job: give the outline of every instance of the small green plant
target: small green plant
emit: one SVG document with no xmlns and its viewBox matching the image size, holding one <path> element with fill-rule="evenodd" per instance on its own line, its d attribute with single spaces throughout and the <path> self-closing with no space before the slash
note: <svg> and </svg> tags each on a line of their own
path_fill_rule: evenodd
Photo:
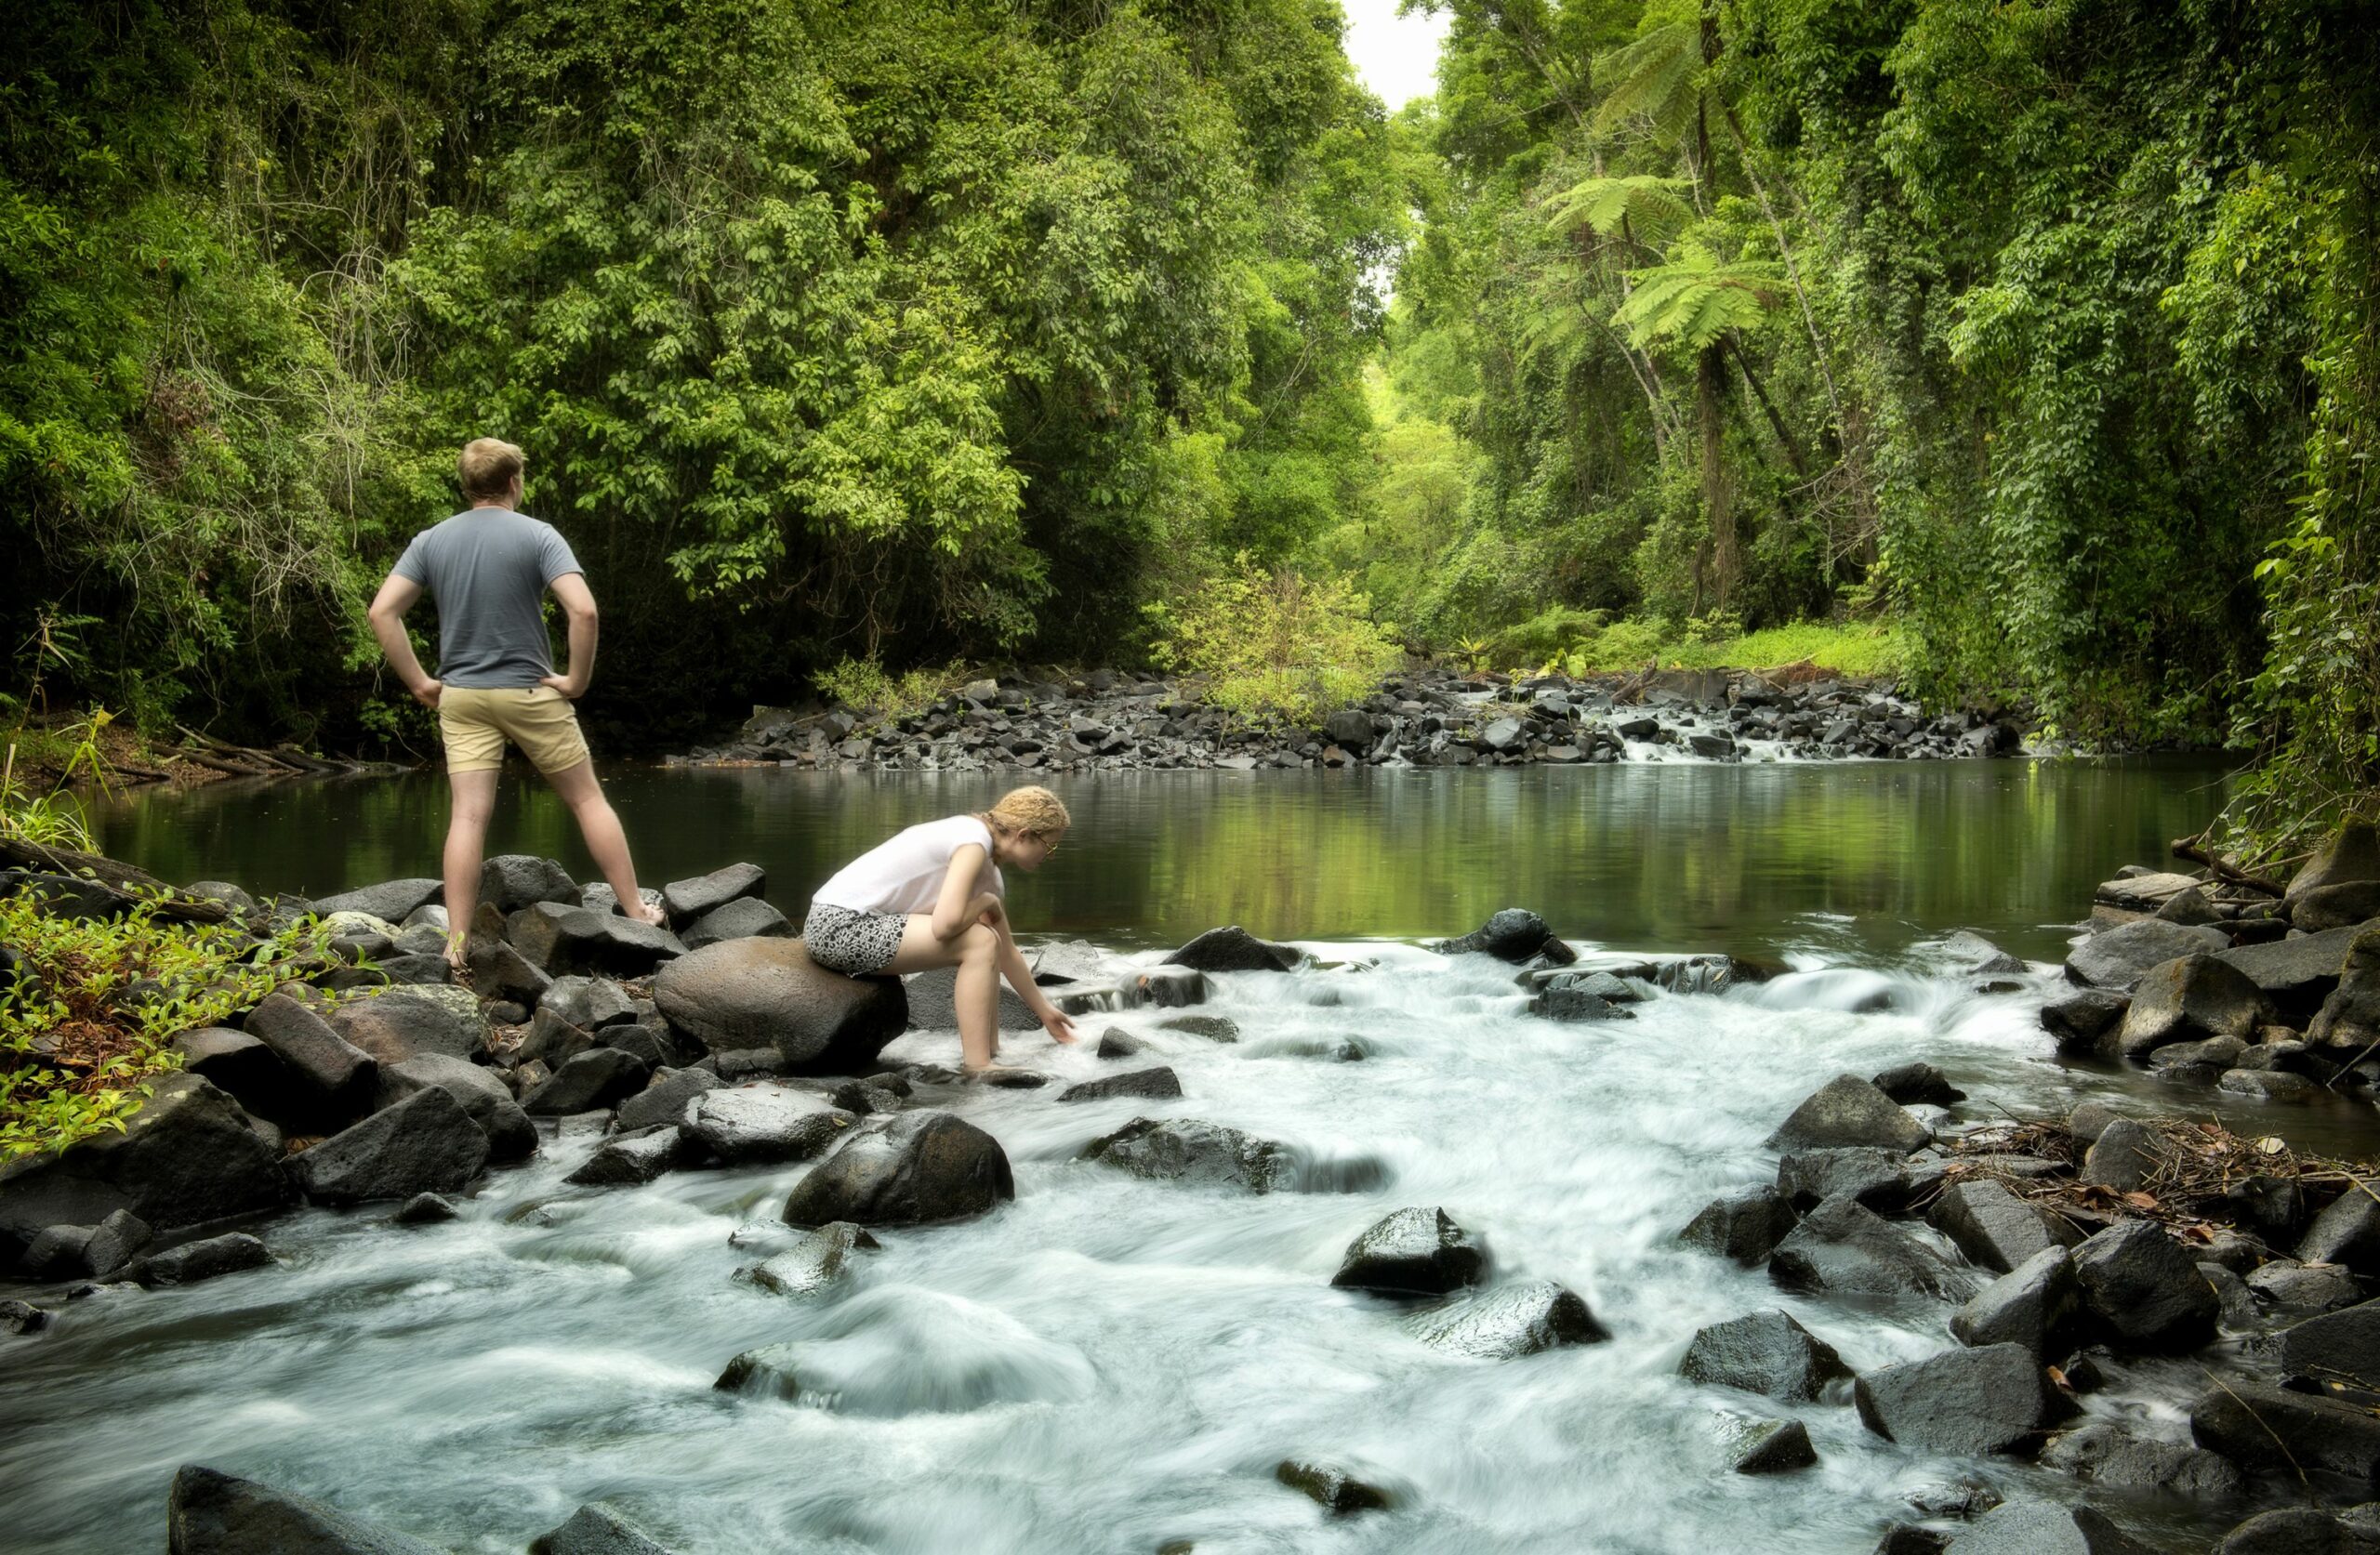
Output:
<svg viewBox="0 0 2380 1555">
<path fill-rule="evenodd" d="M 958 665 L 910 669 L 896 675 L 888 673 L 878 659 L 847 657 L 815 676 L 814 684 L 824 696 L 874 718 L 895 720 L 921 713 L 963 680 L 962 669 Z"/>
<path fill-rule="evenodd" d="M 17 745 L 12 741 L 0 759 L 0 837 L 48 847 L 90 851 L 93 844 L 75 799 L 61 790 L 36 796 L 17 778 Z"/>
<path fill-rule="evenodd" d="M 1244 550 L 1236 556 L 1231 569 L 1202 583 L 1179 607 L 1147 606 L 1158 636 L 1157 655 L 1162 665 L 1208 678 L 1210 703 L 1254 724 L 1312 726 L 1329 712 L 1369 695 L 1402 656 L 1394 628 L 1370 618 L 1368 599 L 1342 578 L 1265 572 Z"/>
<path fill-rule="evenodd" d="M 50 916 L 31 891 L 0 899 L 0 942 L 13 952 L 10 986 L 0 996 L 0 1163 L 42 1151 L 58 1151 L 106 1130 L 122 1131 L 126 1120 L 152 1091 L 152 1080 L 180 1066 L 170 1038 L 182 1031 L 216 1024 L 330 955 L 328 930 L 311 917 L 259 944 L 237 922 L 187 923 L 159 916 L 163 894 L 141 897 L 121 919 L 94 921 Z"/>
</svg>

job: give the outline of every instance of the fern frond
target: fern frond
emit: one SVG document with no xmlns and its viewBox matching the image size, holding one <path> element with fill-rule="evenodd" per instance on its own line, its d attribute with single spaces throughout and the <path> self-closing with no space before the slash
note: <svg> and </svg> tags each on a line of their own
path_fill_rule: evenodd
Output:
<svg viewBox="0 0 2380 1555">
<path fill-rule="evenodd" d="M 1595 59 L 1592 79 L 1605 95 L 1590 125 L 1596 135 L 1607 135 L 1629 121 L 1645 121 L 1657 141 L 1671 143 L 1685 132 L 1701 98 L 1703 69 L 1699 24 L 1687 20 L 1663 26 L 1623 46 Z"/>
</svg>

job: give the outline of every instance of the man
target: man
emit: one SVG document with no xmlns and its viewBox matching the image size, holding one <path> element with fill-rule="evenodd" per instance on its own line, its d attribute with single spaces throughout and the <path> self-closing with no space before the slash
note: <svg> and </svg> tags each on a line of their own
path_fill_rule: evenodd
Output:
<svg viewBox="0 0 2380 1555">
<path fill-rule="evenodd" d="M 472 507 L 416 535 L 368 607 L 371 627 L 388 660 L 416 699 L 439 713 L 453 798 L 443 858 L 449 961 L 459 969 L 476 902 L 484 842 L 507 741 L 519 745 L 575 814 L 590 854 L 628 916 L 658 924 L 663 915 L 641 901 L 622 825 L 602 792 L 572 705 L 588 689 L 595 654 L 599 614 L 580 568 L 566 542 L 551 526 L 520 512 L 524 460 L 520 448 L 490 437 L 468 443 L 457 461 L 461 491 Z M 436 596 L 440 627 L 440 676 L 423 672 L 403 624 L 403 617 L 426 591 Z M 568 669 L 553 672 L 541 596 L 550 588 L 568 621 Z"/>
</svg>

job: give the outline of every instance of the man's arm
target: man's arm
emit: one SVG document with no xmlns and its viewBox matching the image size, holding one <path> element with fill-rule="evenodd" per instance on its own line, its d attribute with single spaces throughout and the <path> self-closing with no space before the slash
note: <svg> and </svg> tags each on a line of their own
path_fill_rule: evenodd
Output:
<svg viewBox="0 0 2380 1555">
<path fill-rule="evenodd" d="M 541 684 L 552 686 L 573 701 L 584 695 L 590 682 L 598 636 L 598 610 L 583 573 L 572 572 L 554 577 L 549 586 L 567 616 L 567 658 L 564 672 L 541 678 Z"/>
<path fill-rule="evenodd" d="M 367 611 L 367 620 L 382 652 L 412 694 L 429 707 L 438 707 L 443 682 L 429 676 L 421 667 L 402 618 L 423 595 L 422 586 L 393 572 L 385 580 Z"/>
</svg>

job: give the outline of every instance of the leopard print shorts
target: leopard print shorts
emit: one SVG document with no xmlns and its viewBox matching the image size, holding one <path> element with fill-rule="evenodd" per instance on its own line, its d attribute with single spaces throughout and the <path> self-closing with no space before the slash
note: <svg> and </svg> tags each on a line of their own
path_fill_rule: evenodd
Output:
<svg viewBox="0 0 2380 1555">
<path fill-rule="evenodd" d="M 853 977 L 880 973 L 895 957 L 907 921 L 904 915 L 862 912 L 813 901 L 806 916 L 802 938 L 812 960 L 820 966 Z"/>
</svg>

